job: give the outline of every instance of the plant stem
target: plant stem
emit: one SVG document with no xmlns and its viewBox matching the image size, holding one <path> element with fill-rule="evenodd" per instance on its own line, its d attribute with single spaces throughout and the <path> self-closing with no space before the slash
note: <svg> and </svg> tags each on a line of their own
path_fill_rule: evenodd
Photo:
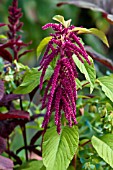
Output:
<svg viewBox="0 0 113 170">
<path fill-rule="evenodd" d="M 26 161 L 28 161 L 28 155 L 27 146 L 27 142 L 26 131 L 25 124 L 21 126 L 23 137 L 24 141 L 25 151 Z"/>
<path fill-rule="evenodd" d="M 87 141 L 81 145 L 82 147 L 89 143 L 90 142 L 92 141 L 90 140 Z"/>
<path fill-rule="evenodd" d="M 21 110 L 25 110 L 23 108 L 22 102 L 22 98 L 20 96 L 20 106 Z"/>
<path fill-rule="evenodd" d="M 74 170 L 76 170 L 76 155 L 74 155 L 72 162 L 72 163 Z"/>
<path fill-rule="evenodd" d="M 25 124 L 22 124 L 21 127 L 22 132 L 23 136 L 24 143 L 25 149 L 25 153 L 26 161 L 28 161 L 28 154 L 27 147 L 27 143 L 26 130 Z M 22 99 L 21 97 L 20 99 L 20 106 L 21 110 L 23 110 Z"/>
<path fill-rule="evenodd" d="M 9 137 L 7 137 L 7 150 L 10 151 L 10 146 L 9 141 Z M 9 158 L 12 158 L 10 156 L 9 154 Z"/>
</svg>

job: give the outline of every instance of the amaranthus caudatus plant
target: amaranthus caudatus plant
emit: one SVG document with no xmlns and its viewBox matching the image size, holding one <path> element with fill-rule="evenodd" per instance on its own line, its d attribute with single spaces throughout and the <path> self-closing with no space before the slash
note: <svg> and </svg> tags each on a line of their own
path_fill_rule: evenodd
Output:
<svg viewBox="0 0 113 170">
<path fill-rule="evenodd" d="M 71 25 L 71 20 L 69 20 L 65 21 L 63 17 L 59 15 L 58 15 L 53 18 L 53 19 L 61 23 L 57 24 L 58 23 L 49 23 L 42 27 L 43 30 L 50 28 L 54 29 L 54 33 L 49 34 L 51 37 L 44 54 L 40 63 L 40 69 L 38 70 L 42 70 L 42 73 L 40 79 L 40 90 L 42 87 L 45 73 L 49 65 L 52 61 L 56 59 L 56 61 L 53 74 L 48 82 L 42 102 L 42 107 L 43 109 L 46 105 L 47 110 L 44 119 L 42 126 L 44 128 L 46 128 L 50 119 L 52 112 L 55 112 L 55 123 L 57 127 L 57 131 L 60 135 L 61 127 L 61 118 L 63 113 L 65 113 L 65 117 L 67 120 L 70 127 L 74 124 L 77 124 L 76 115 L 76 107 L 77 93 L 76 80 L 77 76 L 76 63 L 73 58 L 73 55 L 79 59 L 83 65 L 85 60 L 91 66 L 91 62 L 79 36 L 78 35 L 79 31 L 88 32 L 88 29 L 84 30 L 84 28 L 78 28 L 73 25 Z"/>
<path fill-rule="evenodd" d="M 84 47 L 80 41 L 80 39 L 77 35 L 77 31 L 74 31 L 75 26 L 71 25 L 70 24 L 71 20 L 69 20 L 59 24 L 49 23 L 42 27 L 44 30 L 48 28 L 52 28 L 55 32 L 56 33 L 51 34 L 51 39 L 48 44 L 45 52 L 40 64 L 41 66 L 39 70 L 43 69 L 42 70 L 42 72 L 40 80 L 40 89 L 42 88 L 43 80 L 46 70 L 48 66 L 51 62 L 53 59 L 57 58 L 56 67 L 55 65 L 54 72 L 49 81 L 45 90 L 45 93 L 42 102 L 42 109 L 46 104 L 47 110 L 43 123 L 42 127 L 46 128 L 47 125 L 49 121 L 52 111 L 55 111 L 55 123 L 57 127 L 57 132 L 60 133 L 61 127 L 61 122 L 62 110 L 64 111 L 65 115 L 65 116 L 68 121 L 69 126 L 71 127 L 73 123 L 73 121 L 75 125 L 77 123 L 76 116 L 76 102 L 77 94 L 76 83 L 75 78 L 77 78 L 76 63 L 75 65 L 74 61 L 72 57 L 74 53 L 82 63 L 84 63 L 83 58 L 89 63 L 87 64 L 91 64 L 90 60 L 88 59 L 88 55 Z M 55 16 L 54 19 L 56 19 Z"/>
<path fill-rule="evenodd" d="M 80 96 L 78 91 L 87 84 L 89 85 L 91 93 L 93 91 L 95 82 L 103 87 L 103 90 L 113 102 L 113 94 L 105 90 L 112 89 L 112 87 L 105 84 L 104 83 L 101 78 L 96 80 L 96 74 L 93 61 L 88 55 L 85 49 L 84 44 L 79 35 L 81 33 L 88 33 L 93 34 L 100 38 L 104 43 L 108 45 L 108 43 L 104 33 L 96 29 L 88 29 L 71 25 L 71 20 L 65 21 L 63 17 L 59 15 L 52 18 L 60 23 L 49 23 L 42 27 L 44 30 L 49 28 L 53 29 L 52 32 L 48 38 L 40 43 L 36 52 L 42 52 L 46 44 L 47 46 L 39 66 L 35 68 L 30 68 L 19 62 L 19 58 L 23 55 L 30 51 L 29 50 L 21 52 L 19 51 L 30 44 L 24 44 L 20 35 L 23 23 L 19 22 L 22 16 L 21 9 L 18 8 L 18 0 L 13 0 L 12 4 L 9 8 L 9 24 L 1 24 L 0 26 L 8 26 L 7 36 L 5 37 L 8 39 L 0 44 L 0 54 L 3 59 L 8 61 L 8 66 L 9 70 L 5 70 L 7 67 L 3 68 L 3 73 L 0 71 L 0 153 L 0 169 L 14 169 L 16 170 L 25 168 L 26 169 L 67 170 L 75 168 L 82 169 L 88 169 L 91 167 L 99 167 L 103 168 L 106 162 L 113 168 L 112 161 L 104 157 L 109 153 L 104 151 L 105 156 L 102 155 L 103 146 L 103 141 L 95 136 L 92 139 L 92 135 L 98 134 L 95 132 L 101 125 L 101 130 L 97 132 L 102 137 L 102 132 L 103 124 L 100 122 L 98 113 L 96 113 L 101 104 L 97 98 L 95 100 L 95 93 L 91 96 L 83 93 L 84 95 Z M 106 111 L 108 109 L 108 116 L 104 115 L 103 122 L 107 120 L 106 127 L 110 127 L 112 128 L 112 107 L 104 106 Z M 33 99 L 35 93 L 40 87 L 40 94 L 42 95 L 44 89 L 44 95 L 38 104 Z M 84 74 L 86 79 L 85 83 L 76 78 L 78 77 L 77 69 Z M 99 165 L 97 165 L 97 152 L 105 162 L 101 164 L 101 159 Z M 111 76 L 104 79 L 110 79 L 110 86 L 113 82 Z M 102 147 L 98 148 L 96 146 L 101 143 L 102 143 Z M 13 88 L 9 88 L 11 83 L 13 83 Z M 23 143 L 21 143 L 21 134 L 23 137 Z M 103 112 L 103 105 L 99 110 Z M 38 160 L 31 161 L 32 157 Z M 81 99 L 81 103 L 77 104 L 79 99 Z M 11 75 L 13 80 L 9 80 Z M 8 155 L 3 156 L 3 152 Z M 49 76 L 45 76 L 47 72 Z M 41 110 L 40 108 L 40 104 L 42 104 Z M 96 158 L 94 161 L 94 153 Z M 25 150 L 25 153 L 20 151 Z M 10 159 L 5 157 L 10 156 Z M 50 120 L 52 123 L 49 124 Z M 110 118 L 111 122 L 109 123 Z M 56 126 L 53 123 L 54 121 Z"/>
</svg>

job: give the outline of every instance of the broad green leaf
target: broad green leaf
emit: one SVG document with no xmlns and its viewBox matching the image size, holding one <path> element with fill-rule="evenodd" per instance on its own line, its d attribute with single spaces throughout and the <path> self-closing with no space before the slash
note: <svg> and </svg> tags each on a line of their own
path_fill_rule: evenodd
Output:
<svg viewBox="0 0 113 170">
<path fill-rule="evenodd" d="M 91 140 L 93 146 L 97 152 L 100 157 L 104 159 L 103 160 L 107 163 L 113 168 L 113 151 L 111 147 L 103 141 L 98 138 L 94 136 L 93 136 Z"/>
<path fill-rule="evenodd" d="M 14 91 L 15 94 L 26 94 L 30 93 L 33 89 L 39 85 L 40 81 L 41 71 L 38 71 L 38 68 L 31 68 L 33 69 L 29 69 L 25 74 L 25 76 L 23 80 L 22 84 L 19 84 L 21 85 L 17 87 Z M 53 72 L 53 69 L 49 66 L 46 72 L 44 79 L 45 80 L 50 78 Z"/>
<path fill-rule="evenodd" d="M 90 56 L 89 58 L 92 64 L 90 65 L 88 64 L 86 60 L 85 59 L 83 64 L 81 61 L 75 56 L 77 55 L 73 55 L 74 63 L 75 61 L 76 65 L 80 71 L 82 73 L 83 73 L 86 79 L 86 81 L 87 79 L 90 84 L 90 92 L 91 94 L 94 88 L 94 84 L 96 79 L 96 72 L 94 66 L 93 60 L 92 60 Z"/>
<path fill-rule="evenodd" d="M 41 54 L 42 52 L 45 47 L 49 42 L 52 38 L 50 35 L 49 37 L 45 37 L 40 43 L 38 46 L 36 52 L 37 50 L 37 59 Z"/>
<path fill-rule="evenodd" d="M 105 94 L 113 103 L 113 74 L 109 76 L 104 76 L 97 79 L 96 82 L 99 83 L 102 88 L 102 92 L 103 90 Z"/>
<path fill-rule="evenodd" d="M 29 161 L 20 166 L 16 168 L 13 169 L 15 170 L 41 170 L 41 169 L 43 166 L 43 162 L 41 161 L 36 160 L 33 160 Z"/>
<path fill-rule="evenodd" d="M 56 127 L 52 127 L 46 131 L 45 135 L 44 136 L 44 141 L 42 146 L 43 152 L 43 156 L 42 154 L 43 160 L 43 162 L 46 168 L 46 170 L 66 170 L 68 168 L 69 164 L 73 157 L 77 149 L 79 140 L 78 129 L 76 126 L 74 126 L 71 128 L 67 126 L 66 126 L 64 127 L 63 127 L 60 136 L 56 131 Z"/>
<path fill-rule="evenodd" d="M 92 29 L 89 29 L 91 33 L 92 34 L 96 36 L 105 44 L 109 47 L 109 44 L 106 36 L 105 33 L 100 30 L 99 30 L 95 28 L 90 28 Z"/>
<path fill-rule="evenodd" d="M 63 25 L 64 27 L 68 28 L 70 26 L 71 20 L 72 19 L 70 19 L 66 21 L 65 21 L 63 16 L 59 15 L 55 15 L 53 18 L 53 20 L 57 21 Z"/>
<path fill-rule="evenodd" d="M 95 28 L 87 29 L 88 28 L 76 27 L 72 30 L 75 31 L 79 31 L 76 33 L 81 34 L 85 34 L 83 33 L 92 34 L 96 36 L 101 40 L 102 40 L 103 44 L 104 42 L 109 48 L 109 44 L 105 34 L 103 34 L 105 33 Z"/>
</svg>

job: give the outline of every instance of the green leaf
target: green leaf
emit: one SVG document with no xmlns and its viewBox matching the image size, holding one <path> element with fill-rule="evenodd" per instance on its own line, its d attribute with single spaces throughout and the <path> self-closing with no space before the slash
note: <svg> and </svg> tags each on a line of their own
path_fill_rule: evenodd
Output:
<svg viewBox="0 0 113 170">
<path fill-rule="evenodd" d="M 4 63 L 2 58 L 0 56 L 0 72 L 2 72 L 4 67 Z"/>
<path fill-rule="evenodd" d="M 59 15 L 55 15 L 53 18 L 53 20 L 57 21 L 63 25 L 64 27 L 68 28 L 70 26 L 71 20 L 72 19 L 70 19 L 66 21 L 65 21 L 63 16 Z"/>
<path fill-rule="evenodd" d="M 46 170 L 46 167 L 43 165 L 40 170 Z"/>
<path fill-rule="evenodd" d="M 67 170 L 74 170 L 75 168 L 73 166 L 69 166 Z"/>
<path fill-rule="evenodd" d="M 43 166 L 43 162 L 41 161 L 36 160 L 33 160 L 29 161 L 20 166 L 16 168 L 13 169 L 15 170 L 41 170 L 41 169 Z"/>
<path fill-rule="evenodd" d="M 18 72 L 21 71 L 26 71 L 30 69 L 27 65 L 23 65 L 23 64 L 18 62 L 15 60 L 14 59 L 14 64 L 15 64 L 18 71 Z"/>
<path fill-rule="evenodd" d="M 105 142 L 94 136 L 93 136 L 91 140 L 93 146 L 97 152 L 100 157 L 104 159 L 103 160 L 107 163 L 113 168 L 113 151 L 110 146 L 105 143 Z"/>
<path fill-rule="evenodd" d="M 57 21 L 63 25 L 64 25 L 65 21 L 63 16 L 59 15 L 55 15 L 52 19 L 56 21 Z"/>
<path fill-rule="evenodd" d="M 65 26 L 67 29 L 70 25 L 72 20 L 70 19 L 66 21 L 65 22 Z"/>
<path fill-rule="evenodd" d="M 15 94 L 26 94 L 30 93 L 33 89 L 39 85 L 40 81 L 41 71 L 38 71 L 38 68 L 31 68 L 33 69 L 29 69 L 25 74 L 25 76 L 22 83 L 21 82 L 20 86 L 17 87 L 14 91 Z M 44 79 L 45 80 L 50 78 L 53 72 L 53 69 L 49 66 L 47 70 L 46 69 L 46 73 Z"/>
<path fill-rule="evenodd" d="M 82 89 L 82 86 L 80 81 L 77 77 L 76 80 L 77 89 Z"/>
<path fill-rule="evenodd" d="M 92 34 L 96 36 L 101 40 L 102 40 L 103 44 L 104 42 L 109 48 L 109 44 L 105 34 L 103 34 L 105 33 L 95 28 L 88 29 L 86 28 L 77 27 L 72 30 L 73 31 L 79 31 L 76 33 L 81 34 L 85 34 L 83 33 Z"/>
<path fill-rule="evenodd" d="M 0 39 L 7 39 L 7 36 L 3 35 L 0 35 Z"/>
<path fill-rule="evenodd" d="M 104 76 L 97 79 L 96 82 L 99 83 L 102 88 L 102 89 L 107 97 L 113 102 L 113 74 L 109 76 Z"/>
<path fill-rule="evenodd" d="M 82 73 L 83 73 L 86 79 L 86 81 L 87 79 L 90 84 L 90 93 L 92 93 L 92 91 L 93 91 L 96 78 L 96 72 L 94 66 L 93 60 L 92 60 L 90 56 L 89 58 L 92 64 L 90 65 L 88 64 L 86 60 L 84 60 L 84 64 L 78 59 L 79 58 L 75 56 L 77 55 L 73 55 L 74 63 L 75 61 L 76 65 L 80 71 Z"/>
<path fill-rule="evenodd" d="M 42 146 L 43 150 L 43 162 L 46 168 L 46 170 L 66 170 L 68 168 L 69 164 L 73 157 L 77 149 L 79 140 L 78 129 L 76 126 L 74 126 L 71 128 L 67 126 L 66 126 L 64 127 L 63 127 L 60 136 L 56 131 L 56 127 L 53 127 L 47 130 L 44 136 L 44 141 Z"/>
<path fill-rule="evenodd" d="M 45 47 L 49 42 L 52 38 L 50 35 L 49 37 L 45 37 L 40 43 L 37 48 L 36 53 L 37 51 L 37 58 L 40 56 L 42 52 Z"/>
<path fill-rule="evenodd" d="M 101 137 L 99 138 L 104 142 L 109 146 L 110 146 L 110 147 L 113 151 L 113 134 L 106 134 Z"/>
</svg>

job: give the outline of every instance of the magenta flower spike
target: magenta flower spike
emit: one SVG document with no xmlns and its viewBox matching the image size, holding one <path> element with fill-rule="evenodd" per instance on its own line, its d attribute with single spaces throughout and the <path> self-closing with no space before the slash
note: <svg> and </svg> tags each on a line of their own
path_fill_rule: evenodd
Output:
<svg viewBox="0 0 113 170">
<path fill-rule="evenodd" d="M 55 32 L 49 35 L 53 36 L 52 37 L 48 44 L 47 48 L 42 59 L 40 63 L 40 69 L 38 70 L 42 70 L 42 73 L 40 79 L 40 90 L 42 87 L 46 70 L 49 65 L 53 59 L 57 57 L 58 59 L 52 76 L 48 82 L 43 99 L 42 100 L 42 108 L 46 107 L 47 109 L 43 123 L 42 128 L 46 128 L 49 122 L 52 112 L 56 113 L 55 114 L 55 125 L 57 126 L 57 130 L 58 134 L 60 134 L 61 128 L 61 118 L 63 113 L 64 113 L 68 123 L 70 127 L 74 124 L 77 124 L 76 115 L 76 99 L 77 93 L 75 77 L 76 79 L 77 77 L 76 65 L 72 57 L 74 53 L 83 64 L 85 59 L 89 64 L 91 64 L 89 58 L 88 60 L 88 55 L 77 34 L 78 33 L 72 30 L 76 27 L 72 25 L 70 27 L 70 20 L 66 21 L 65 21 L 62 16 L 62 20 L 57 19 L 60 16 L 56 16 L 56 19 L 54 16 L 54 20 L 56 20 L 60 22 L 60 24 L 49 23 L 42 27 L 43 29 L 44 30 L 50 28 L 52 28 Z"/>
<path fill-rule="evenodd" d="M 31 44 L 31 42 L 27 43 L 24 43 L 22 40 L 22 36 L 18 34 L 22 31 L 21 30 L 23 25 L 23 22 L 20 22 L 20 19 L 22 16 L 23 15 L 21 11 L 21 8 L 18 8 L 18 0 L 13 0 L 12 4 L 9 8 L 8 10 L 9 14 L 8 19 L 9 23 L 8 24 L 0 23 L 0 27 L 5 26 L 5 25 L 8 26 L 7 38 L 7 42 L 2 44 L 1 42 L 0 47 L 0 56 L 1 56 L 6 60 L 10 62 L 14 61 L 12 60 L 17 60 L 21 57 L 29 52 L 34 51 L 32 50 L 25 50 L 21 53 L 20 54 L 21 48 L 22 50 L 25 46 L 26 47 Z M 10 48 L 11 49 L 12 53 L 12 55 L 9 50 Z M 7 49 L 5 48 L 9 48 L 9 49 Z"/>
<path fill-rule="evenodd" d="M 30 42 L 26 44 L 27 43 L 23 43 L 22 39 L 21 41 L 22 36 L 17 34 L 17 33 L 21 31 L 23 24 L 23 22 L 20 22 L 20 19 L 23 15 L 20 8 L 18 8 L 18 0 L 13 0 L 12 4 L 13 5 L 9 7 L 9 16 L 8 18 L 9 22 L 8 26 L 9 30 L 7 34 L 8 34 L 9 42 L 10 42 L 10 46 L 9 46 L 13 51 L 14 55 L 14 59 L 17 60 L 22 56 L 29 52 L 33 51 L 31 50 L 25 50 L 23 53 L 19 54 L 19 51 L 24 47 L 26 47 L 32 43 Z"/>
</svg>

